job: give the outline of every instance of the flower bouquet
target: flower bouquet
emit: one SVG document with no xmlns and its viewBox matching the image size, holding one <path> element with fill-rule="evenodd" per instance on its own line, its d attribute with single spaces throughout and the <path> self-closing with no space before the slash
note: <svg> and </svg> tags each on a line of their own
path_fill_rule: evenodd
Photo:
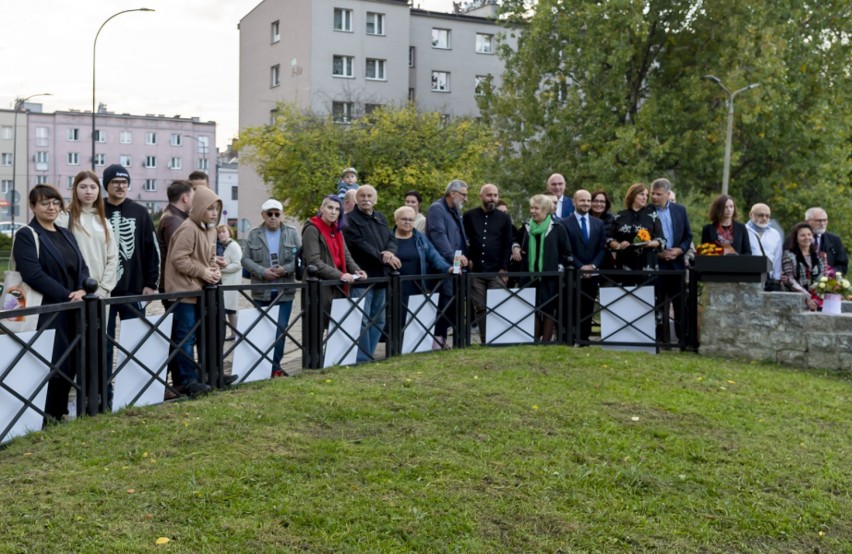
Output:
<svg viewBox="0 0 852 554">
<path fill-rule="evenodd" d="M 812 290 L 815 295 L 822 298 L 829 294 L 834 294 L 839 295 L 845 299 L 852 299 L 852 285 L 848 279 L 844 278 L 843 274 L 838 272 L 833 273 L 830 272 L 822 277 L 812 286 Z"/>
<path fill-rule="evenodd" d="M 707 256 L 721 256 L 723 253 L 723 248 L 717 244 L 708 242 L 700 245 L 696 248 L 696 255 Z"/>
<path fill-rule="evenodd" d="M 633 243 L 634 246 L 642 246 L 646 244 L 652 240 L 650 232 L 644 228 L 640 228 L 634 238 Z"/>
</svg>

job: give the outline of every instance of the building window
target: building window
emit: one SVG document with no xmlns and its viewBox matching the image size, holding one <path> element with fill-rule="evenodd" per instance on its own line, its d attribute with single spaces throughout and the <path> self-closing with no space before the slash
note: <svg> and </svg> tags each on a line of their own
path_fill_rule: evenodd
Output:
<svg viewBox="0 0 852 554">
<path fill-rule="evenodd" d="M 238 201 L 238 186 L 232 186 L 231 189 L 231 200 L 236 201 Z"/>
<path fill-rule="evenodd" d="M 178 133 L 171 133 L 170 138 L 170 145 L 173 146 L 178 146 L 176 147 L 182 146 L 182 135 Z"/>
<path fill-rule="evenodd" d="M 105 162 L 105 154 L 103 153 L 96 153 L 95 156 L 94 160 L 96 166 L 102 166 L 106 165 Z"/>
<path fill-rule="evenodd" d="M 105 143 L 107 142 L 106 133 L 100 130 L 95 130 L 95 141 L 101 143 Z"/>
<path fill-rule="evenodd" d="M 208 152 L 209 140 L 209 136 L 199 136 L 197 142 L 197 149 L 198 153 L 202 154 L 206 154 Z"/>
<path fill-rule="evenodd" d="M 198 169 L 204 171 L 209 171 L 209 160 L 206 158 L 202 158 L 198 160 Z"/>
<path fill-rule="evenodd" d="M 410 46 L 409 49 L 409 53 L 408 62 L 409 68 L 413 68 L 415 67 L 416 55 L 416 50 L 414 46 Z"/>
<path fill-rule="evenodd" d="M 476 33 L 475 41 L 475 48 L 477 53 L 492 54 L 494 53 L 494 35 L 490 34 Z"/>
<path fill-rule="evenodd" d="M 3 179 L 0 188 L 2 188 L 2 194 L 6 194 L 10 192 L 12 188 L 14 182 L 10 179 Z"/>
<path fill-rule="evenodd" d="M 432 47 L 442 49 L 451 49 L 450 36 L 450 30 L 448 29 L 432 28 Z"/>
<path fill-rule="evenodd" d="M 74 176 L 67 176 L 66 181 L 66 186 L 69 190 L 73 189 L 73 186 Z"/>
<path fill-rule="evenodd" d="M 146 135 L 146 144 L 149 145 L 156 145 L 157 143 L 157 134 L 154 132 L 147 132 Z"/>
<path fill-rule="evenodd" d="M 276 20 L 271 23 L 271 43 L 278 43 L 281 37 L 280 34 L 280 21 Z"/>
<path fill-rule="evenodd" d="M 120 132 L 119 142 L 122 144 L 131 144 L 132 142 L 132 133 L 129 131 L 124 131 Z"/>
<path fill-rule="evenodd" d="M 39 171 L 44 171 L 48 170 L 48 163 L 49 157 L 48 152 L 44 151 L 37 151 L 35 155 L 35 169 Z"/>
<path fill-rule="evenodd" d="M 334 30 L 339 31 L 352 32 L 352 10 L 339 8 L 334 8 Z"/>
<path fill-rule="evenodd" d="M 49 146 L 49 127 L 36 127 L 35 138 L 35 146 Z"/>
<path fill-rule="evenodd" d="M 371 35 L 383 35 L 385 34 L 384 30 L 385 14 L 369 12 L 367 12 L 366 19 L 366 34 Z"/>
<path fill-rule="evenodd" d="M 372 59 L 368 58 L 366 61 L 366 78 L 372 80 L 386 80 L 386 60 Z"/>
<path fill-rule="evenodd" d="M 48 176 L 46 175 L 37 175 L 36 178 L 36 184 L 47 184 L 48 182 Z"/>
<path fill-rule="evenodd" d="M 270 88 L 278 87 L 280 84 L 280 65 L 276 64 L 270 68 Z"/>
<path fill-rule="evenodd" d="M 147 168 L 156 168 L 157 166 L 157 161 L 156 156 L 146 156 L 145 162 L 144 163 L 144 167 Z"/>
<path fill-rule="evenodd" d="M 80 132 L 79 128 L 71 128 L 67 129 L 67 140 L 70 141 L 79 141 L 80 139 Z"/>
<path fill-rule="evenodd" d="M 14 131 L 12 126 L 2 126 L 0 129 L 0 138 L 7 140 L 13 139 Z"/>
<path fill-rule="evenodd" d="M 155 202 L 146 202 L 145 205 L 146 208 L 150 215 L 156 212 L 157 208 L 157 203 Z"/>
<path fill-rule="evenodd" d="M 366 103 L 364 106 L 364 112 L 367 116 L 368 115 L 381 108 L 382 108 L 382 104 L 376 104 Z"/>
<path fill-rule="evenodd" d="M 144 181 L 143 190 L 146 192 L 156 192 L 157 188 L 156 181 L 156 179 L 145 179 Z"/>
<path fill-rule="evenodd" d="M 119 158 L 119 163 L 126 168 L 127 168 L 131 167 L 132 163 L 131 164 L 132 161 L 131 156 L 127 155 L 120 155 Z"/>
<path fill-rule="evenodd" d="M 12 166 L 13 164 L 13 157 L 12 153 L 4 153 L 0 154 L 0 165 L 5 166 Z"/>
<path fill-rule="evenodd" d="M 177 170 L 181 170 L 182 168 L 182 158 L 180 157 L 172 157 L 170 160 L 168 165 L 169 169 Z"/>
<path fill-rule="evenodd" d="M 441 71 L 432 71 L 431 76 L 431 90 L 435 92 L 450 92 L 450 73 Z"/>
<path fill-rule="evenodd" d="M 353 110 L 353 102 L 333 102 L 332 107 L 332 117 L 334 122 L 347 124 L 351 122 Z"/>
<path fill-rule="evenodd" d="M 74 166 L 79 165 L 80 162 L 79 157 L 79 153 L 73 152 L 69 152 L 67 155 L 67 164 L 70 165 Z"/>
<path fill-rule="evenodd" d="M 345 77 L 350 78 L 354 77 L 354 57 L 348 56 L 341 56 L 335 55 L 333 58 L 333 76 L 338 77 Z"/>
</svg>

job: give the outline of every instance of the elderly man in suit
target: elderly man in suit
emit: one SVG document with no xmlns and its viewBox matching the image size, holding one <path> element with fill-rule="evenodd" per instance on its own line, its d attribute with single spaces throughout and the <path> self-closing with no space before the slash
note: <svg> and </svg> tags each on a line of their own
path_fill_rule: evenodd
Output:
<svg viewBox="0 0 852 554">
<path fill-rule="evenodd" d="M 837 272 L 847 275 L 848 267 L 848 256 L 839 236 L 828 232 L 827 231 L 828 218 L 827 213 L 823 208 L 817 207 L 812 207 L 807 210 L 805 214 L 805 220 L 809 223 L 813 230 L 814 240 L 818 251 L 826 253 L 826 262 Z"/>
<path fill-rule="evenodd" d="M 546 185 L 548 193 L 556 197 L 555 204 L 555 210 L 552 216 L 554 221 L 565 218 L 571 215 L 574 209 L 571 198 L 565 195 L 566 183 L 565 179 L 561 174 L 555 173 L 548 178 Z"/>
<path fill-rule="evenodd" d="M 685 267 L 685 254 L 689 251 L 692 240 L 692 233 L 685 207 L 670 201 L 669 196 L 672 187 L 670 181 L 664 178 L 653 180 L 651 187 L 651 200 L 662 225 L 663 231 L 666 241 L 666 248 L 658 253 L 659 269 L 684 271 Z M 670 301 L 674 308 L 674 317 L 676 324 L 676 333 L 686 298 L 686 289 L 681 287 L 682 281 L 681 276 L 669 275 L 660 278 L 658 293 L 659 301 L 665 301 L 665 307 L 663 311 L 663 338 L 668 342 L 668 307 Z"/>
<path fill-rule="evenodd" d="M 591 192 L 581 189 L 575 192 L 573 199 L 573 212 L 558 222 L 566 228 L 573 256 L 573 264 L 575 269 L 579 270 L 578 279 L 581 292 L 580 304 L 579 337 L 581 341 L 588 341 L 591 333 L 592 321 L 595 301 L 598 293 L 599 281 L 598 277 L 589 272 L 595 271 L 603 262 L 606 252 L 606 230 L 602 220 L 590 215 L 591 203 Z"/>
</svg>

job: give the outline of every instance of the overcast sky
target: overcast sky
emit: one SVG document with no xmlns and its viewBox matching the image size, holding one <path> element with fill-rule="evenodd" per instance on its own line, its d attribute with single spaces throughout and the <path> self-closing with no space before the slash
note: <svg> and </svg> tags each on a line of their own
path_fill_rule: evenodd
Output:
<svg viewBox="0 0 852 554">
<path fill-rule="evenodd" d="M 146 7 L 157 11 L 129 13 L 118 16 L 106 25 L 98 38 L 97 59 L 97 102 L 106 104 L 108 110 L 118 113 L 179 115 L 217 122 L 217 146 L 223 149 L 238 130 L 238 22 L 261 0 L 0 0 L 0 107 L 12 109 L 16 98 L 47 92 L 54 95 L 31 100 L 43 103 L 45 111 L 76 109 L 88 112 L 92 104 L 92 44 L 98 28 L 111 15 L 122 10 Z M 452 0 L 415 0 L 417 6 L 438 11 L 450 11 Z"/>
</svg>

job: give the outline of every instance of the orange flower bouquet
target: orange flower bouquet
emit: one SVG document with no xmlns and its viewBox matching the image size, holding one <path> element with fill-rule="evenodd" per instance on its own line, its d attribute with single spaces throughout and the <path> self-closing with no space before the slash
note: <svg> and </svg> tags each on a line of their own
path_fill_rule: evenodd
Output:
<svg viewBox="0 0 852 554">
<path fill-rule="evenodd" d="M 634 239 L 633 244 L 643 244 L 648 242 L 652 240 L 651 233 L 650 235 L 649 231 L 643 228 L 640 228 L 637 233 L 636 237 Z"/>
<path fill-rule="evenodd" d="M 703 243 L 696 248 L 696 255 L 709 256 L 719 256 L 723 254 L 724 250 L 723 248 L 715 243 Z"/>
</svg>

